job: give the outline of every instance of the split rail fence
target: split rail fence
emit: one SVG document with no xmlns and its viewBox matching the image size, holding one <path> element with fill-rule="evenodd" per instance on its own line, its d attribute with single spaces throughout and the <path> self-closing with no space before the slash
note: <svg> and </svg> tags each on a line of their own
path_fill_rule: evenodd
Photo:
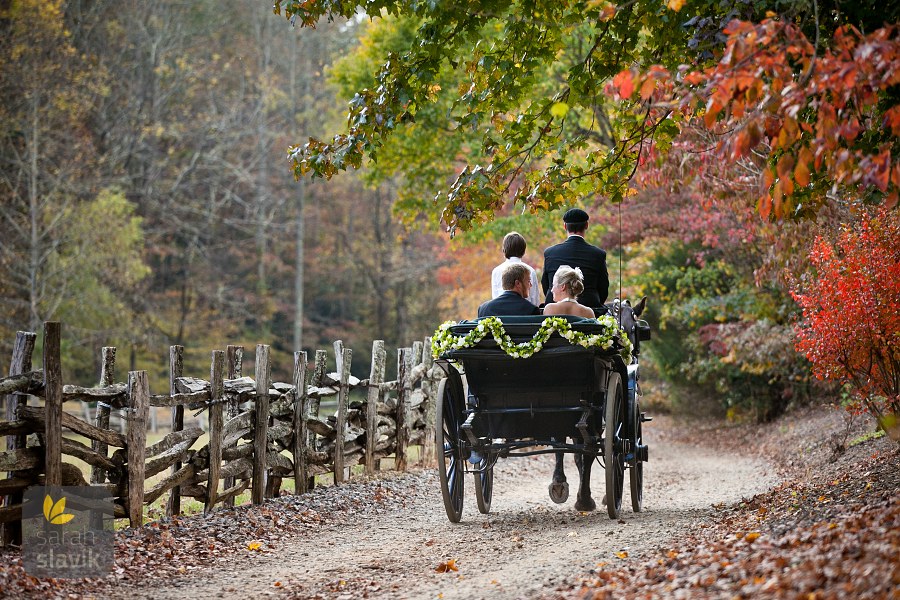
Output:
<svg viewBox="0 0 900 600">
<path fill-rule="evenodd" d="M 0 482 L 0 517 L 4 544 L 20 544 L 23 491 L 31 485 L 105 485 L 114 501 L 116 518 L 128 518 L 132 527 L 143 524 L 144 507 L 168 493 L 167 515 L 180 514 L 182 497 L 198 498 L 209 512 L 218 504 L 234 505 L 234 498 L 249 488 L 254 505 L 278 494 L 284 477 L 294 478 L 296 494 L 306 493 L 314 484 L 316 475 L 333 473 L 335 485 L 344 481 L 351 466 L 363 464 L 368 475 L 380 468 L 381 460 L 394 455 L 394 469 L 406 471 L 409 446 L 422 445 L 421 462 L 433 464 L 435 396 L 442 373 L 430 357 L 430 338 L 398 350 L 397 379 L 385 382 L 386 352 L 382 340 L 373 342 L 370 377 L 362 381 L 350 375 L 352 350 L 334 342 L 336 373 L 326 372 L 327 351 L 317 349 L 313 363 L 308 364 L 306 352 L 295 352 L 291 383 L 270 381 L 269 345 L 256 345 L 254 377 L 242 376 L 243 346 L 232 346 L 212 352 L 209 380 L 183 376 L 183 346 L 169 348 L 170 386 L 166 394 L 151 394 L 146 371 L 130 371 L 125 383 L 115 383 L 115 347 L 103 347 L 99 386 L 90 388 L 62 384 L 59 322 L 46 322 L 43 333 L 43 369 L 31 370 L 36 333 L 18 331 L 8 377 L 0 379 L 0 399 L 6 393 L 6 415 L 0 415 L 0 435 L 7 435 L 7 450 L 0 453 L 0 470 L 9 472 Z M 172 409 L 172 432 L 149 446 L 146 437 L 150 407 L 167 407 Z M 184 427 L 185 410 L 208 411 L 209 443 L 196 450 L 192 447 L 204 433 L 199 427 Z M 63 411 L 63 402 L 96 402 L 96 422 L 90 423 Z M 123 434 L 109 428 L 110 411 L 124 411 L 127 431 Z M 319 414 L 321 400 L 328 396 L 337 398 L 336 414 L 323 419 Z M 92 467 L 89 483 L 77 466 L 63 461 L 64 456 L 76 457 Z M 66 430 L 92 440 L 90 446 L 62 435 Z M 363 400 L 349 401 L 353 389 L 365 391 Z M 43 399 L 43 406 L 29 406 L 28 397 Z M 151 485 L 146 481 L 168 470 L 168 474 Z"/>
</svg>

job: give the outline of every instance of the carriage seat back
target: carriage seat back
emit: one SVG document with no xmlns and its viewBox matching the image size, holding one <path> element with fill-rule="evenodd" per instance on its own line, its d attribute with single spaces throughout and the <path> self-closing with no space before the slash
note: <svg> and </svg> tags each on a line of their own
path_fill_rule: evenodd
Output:
<svg viewBox="0 0 900 600">
<path fill-rule="evenodd" d="M 515 325 L 524 324 L 541 324 L 545 319 L 550 317 L 551 315 L 529 315 L 525 316 L 521 315 L 498 316 L 498 317 L 504 325 L 509 324 Z M 596 323 L 596 319 L 582 317 L 571 315 L 552 315 L 556 317 L 561 317 L 571 324 L 580 323 Z M 460 325 L 468 324 L 472 323 L 476 324 L 481 321 L 491 317 L 482 317 L 477 319 L 460 321 Z"/>
</svg>

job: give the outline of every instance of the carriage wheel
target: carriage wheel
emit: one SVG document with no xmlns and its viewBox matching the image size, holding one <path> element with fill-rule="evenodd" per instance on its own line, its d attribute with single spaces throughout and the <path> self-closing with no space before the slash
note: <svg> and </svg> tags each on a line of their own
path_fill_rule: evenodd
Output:
<svg viewBox="0 0 900 600">
<path fill-rule="evenodd" d="M 629 469 L 631 501 L 633 512 L 642 512 L 643 462 L 638 454 L 638 447 L 643 443 L 642 436 L 642 425 L 639 402 L 636 399 L 632 404 L 632 414 L 629 415 L 631 422 L 631 430 L 633 434 L 632 446 L 633 462 Z"/>
<path fill-rule="evenodd" d="M 451 372 L 450 376 L 441 380 L 439 386 L 436 407 L 436 454 L 438 458 L 438 469 L 444 506 L 449 520 L 454 523 L 459 523 L 463 510 L 465 465 L 460 452 L 459 431 L 463 391 L 459 376 Z"/>
<path fill-rule="evenodd" d="M 605 425 L 604 448 L 606 491 L 608 516 L 613 519 L 619 519 L 623 493 L 624 471 L 623 439 L 625 420 L 625 410 L 623 389 L 621 377 L 617 372 L 610 373 L 605 409 Z"/>
<path fill-rule="evenodd" d="M 493 481 L 493 464 L 489 467 L 486 465 L 490 464 L 490 458 L 485 458 L 477 466 L 478 471 L 474 472 L 475 493 L 478 509 L 483 514 L 488 514 L 490 511 L 492 497 Z"/>
</svg>

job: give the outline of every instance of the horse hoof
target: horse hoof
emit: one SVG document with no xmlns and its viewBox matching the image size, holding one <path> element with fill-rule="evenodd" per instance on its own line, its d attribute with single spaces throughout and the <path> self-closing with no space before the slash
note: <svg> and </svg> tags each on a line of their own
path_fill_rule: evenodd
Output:
<svg viewBox="0 0 900 600">
<path fill-rule="evenodd" d="M 569 487 L 567 482 L 554 482 L 549 485 L 549 494 L 552 501 L 558 504 L 564 503 L 568 499 L 569 493 Z"/>
<path fill-rule="evenodd" d="M 585 500 L 579 498 L 576 502 L 574 507 L 576 511 L 584 512 L 588 512 L 596 510 L 596 504 L 594 500 L 590 497 Z"/>
</svg>

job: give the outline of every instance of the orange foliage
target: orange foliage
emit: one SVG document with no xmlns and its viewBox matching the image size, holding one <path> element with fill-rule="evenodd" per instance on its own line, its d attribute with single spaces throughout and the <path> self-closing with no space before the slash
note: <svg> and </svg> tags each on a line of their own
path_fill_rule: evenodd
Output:
<svg viewBox="0 0 900 600">
<path fill-rule="evenodd" d="M 769 167 L 760 174 L 762 193 L 757 207 L 763 218 L 789 216 L 804 208 L 801 203 L 822 202 L 823 193 L 802 200 L 798 193 L 811 189 L 818 177 L 832 185 L 882 192 L 887 207 L 896 205 L 900 196 L 900 158 L 892 148 L 900 131 L 900 108 L 888 90 L 900 83 L 900 27 L 892 24 L 865 36 L 853 27 L 839 27 L 828 46 L 816 48 L 793 23 L 772 18 L 756 23 L 733 20 L 725 31 L 729 36 L 723 56 L 716 64 L 702 71 L 684 65 L 677 75 L 654 66 L 645 72 L 629 69 L 615 76 L 607 90 L 624 98 L 649 100 L 647 123 L 654 123 L 674 109 L 690 120 L 697 118 L 720 137 L 716 149 L 721 157 L 734 161 L 756 152 L 766 157 Z"/>
<path fill-rule="evenodd" d="M 835 184 L 863 188 L 874 188 L 885 194 L 889 204 L 896 204 L 900 182 L 900 163 L 887 142 L 859 143 L 862 131 L 877 130 L 883 122 L 892 133 L 900 128 L 900 113 L 895 106 L 881 114 L 879 104 L 890 87 L 900 83 L 900 45 L 896 26 L 885 27 L 867 36 L 850 27 L 837 29 L 831 47 L 816 49 L 794 24 L 770 19 L 758 24 L 734 21 L 729 27 L 730 38 L 722 60 L 703 74 L 703 88 L 684 97 L 681 107 L 694 111 L 702 98 L 717 111 L 706 110 L 706 125 L 718 124 L 735 133 L 723 137 L 722 148 L 734 156 L 744 156 L 758 146 L 760 130 L 768 133 L 768 156 L 776 174 L 759 203 L 761 216 L 782 218 L 795 208 L 794 194 L 810 185 L 816 172 Z"/>
<path fill-rule="evenodd" d="M 438 272 L 438 284 L 449 290 L 440 303 L 442 317 L 455 320 L 475 317 L 479 305 L 491 297 L 491 270 L 504 259 L 497 244 L 480 244 L 476 246 L 459 247 L 452 252 L 453 262 L 441 268 Z"/>
</svg>

